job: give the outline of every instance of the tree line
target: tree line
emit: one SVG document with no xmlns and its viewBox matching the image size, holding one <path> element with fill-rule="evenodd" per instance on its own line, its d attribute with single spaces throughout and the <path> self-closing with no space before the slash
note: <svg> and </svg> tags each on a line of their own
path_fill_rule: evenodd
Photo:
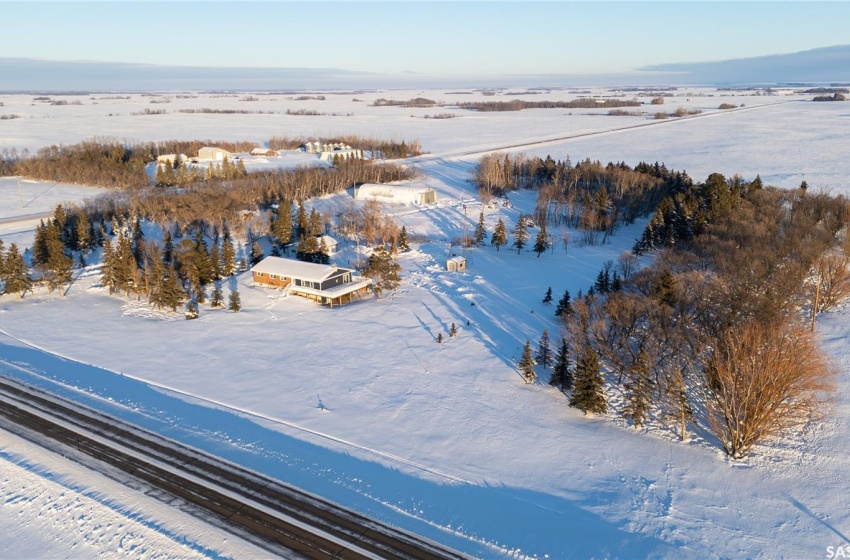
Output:
<svg viewBox="0 0 850 560">
<path fill-rule="evenodd" d="M 585 243 L 594 244 L 612 234 L 620 224 L 628 224 L 653 212 L 661 201 L 673 193 L 684 192 L 693 184 L 687 173 L 668 170 L 666 165 L 641 163 L 632 168 L 624 163 L 610 163 L 606 165 L 586 159 L 575 165 L 569 160 L 555 160 L 549 156 L 545 158 L 493 154 L 484 157 L 479 161 L 474 180 L 483 202 L 487 203 L 495 196 L 501 196 L 515 189 L 532 189 L 537 191 L 537 201 L 533 216 L 537 221 L 583 229 Z"/>
<path fill-rule="evenodd" d="M 619 388 L 625 399 L 619 413 L 636 427 L 652 424 L 675 426 L 685 440 L 688 425 L 695 423 L 714 434 L 729 457 L 744 458 L 759 441 L 807 419 L 816 410 L 831 386 L 832 370 L 812 335 L 814 314 L 829 307 L 818 302 L 827 299 L 832 306 L 850 293 L 848 229 L 850 206 L 844 197 L 780 190 L 713 174 L 704 182 L 672 196 L 688 203 L 661 205 L 659 215 L 671 207 L 681 209 L 675 221 L 680 227 L 657 243 L 641 244 L 641 250 L 655 252 L 651 265 L 638 270 L 634 254 L 623 254 L 617 266 L 609 262 L 587 294 L 560 301 L 556 314 L 563 319 L 577 361 L 569 384 L 553 374 L 553 384 L 567 390 L 572 382 L 571 404 L 586 411 L 605 412 L 604 383 Z M 578 378 L 589 374 L 592 391 L 577 394 Z M 657 220 L 653 217 L 642 240 L 655 239 Z"/>
<path fill-rule="evenodd" d="M 569 101 L 528 101 L 516 99 L 509 101 L 495 101 L 463 102 L 458 104 L 458 108 L 483 112 L 519 111 L 525 109 L 548 108 L 570 109 L 587 108 L 609 108 L 636 107 L 641 105 L 640 101 L 632 100 L 580 98 Z"/>
</svg>

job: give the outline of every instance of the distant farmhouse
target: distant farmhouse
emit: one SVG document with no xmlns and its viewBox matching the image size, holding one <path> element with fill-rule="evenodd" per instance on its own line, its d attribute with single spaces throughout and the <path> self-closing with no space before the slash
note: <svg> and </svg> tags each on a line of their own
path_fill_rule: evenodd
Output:
<svg viewBox="0 0 850 560">
<path fill-rule="evenodd" d="M 230 152 L 221 148 L 215 147 L 203 147 L 198 150 L 198 159 L 200 160 L 221 161 L 231 156 Z"/>
<path fill-rule="evenodd" d="M 287 294 L 292 293 L 331 307 L 352 301 L 355 295 L 359 298 L 371 287 L 372 281 L 356 275 L 353 270 L 330 265 L 326 265 L 304 262 L 291 259 L 269 256 L 252 268 L 254 284 L 260 286 L 281 289 Z"/>
<path fill-rule="evenodd" d="M 354 198 L 358 200 L 376 200 L 380 202 L 413 205 L 436 204 L 438 200 L 437 193 L 433 188 L 419 187 L 412 185 L 396 185 L 365 183 L 355 188 L 354 194 Z"/>
<path fill-rule="evenodd" d="M 275 150 L 264 148 L 256 148 L 251 151 L 251 155 L 256 157 L 269 156 L 276 156 L 279 154 Z"/>
</svg>

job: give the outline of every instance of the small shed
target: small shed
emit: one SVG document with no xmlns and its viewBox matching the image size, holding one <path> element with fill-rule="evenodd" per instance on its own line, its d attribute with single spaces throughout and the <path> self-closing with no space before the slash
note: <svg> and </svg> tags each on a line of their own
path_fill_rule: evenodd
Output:
<svg viewBox="0 0 850 560">
<path fill-rule="evenodd" d="M 279 154 L 275 150 L 264 148 L 255 148 L 251 151 L 251 155 L 256 157 L 267 156 L 275 156 Z"/>
<path fill-rule="evenodd" d="M 451 272 L 464 271 L 467 267 L 467 261 L 466 257 L 460 256 L 455 256 L 447 260 L 447 270 Z"/>
</svg>

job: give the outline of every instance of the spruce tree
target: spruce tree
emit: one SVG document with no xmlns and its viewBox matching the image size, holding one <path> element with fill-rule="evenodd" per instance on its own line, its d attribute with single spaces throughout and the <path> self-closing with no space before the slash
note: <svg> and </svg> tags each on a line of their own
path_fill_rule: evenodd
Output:
<svg viewBox="0 0 850 560">
<path fill-rule="evenodd" d="M 520 214 L 519 218 L 512 232 L 513 238 L 513 247 L 516 248 L 519 254 L 526 245 L 528 237 L 527 224 L 524 216 Z"/>
<path fill-rule="evenodd" d="M 479 215 L 479 219 L 474 234 L 474 241 L 477 246 L 482 246 L 484 245 L 487 234 L 484 218 L 484 214 L 483 209 Z"/>
<path fill-rule="evenodd" d="M 182 284 L 174 264 L 164 266 L 164 273 L 161 279 L 160 295 L 163 307 L 168 307 L 175 313 L 178 307 L 183 303 L 185 295 Z"/>
<path fill-rule="evenodd" d="M 24 294 L 32 289 L 32 282 L 28 275 L 28 269 L 26 264 L 15 243 L 11 243 L 7 254 L 4 259 L 4 276 L 1 278 L 5 280 L 5 293 L 19 293 L 22 299 Z"/>
<path fill-rule="evenodd" d="M 222 293 L 220 287 L 216 284 L 210 304 L 212 308 L 220 308 L 224 306 L 223 294 Z"/>
<path fill-rule="evenodd" d="M 537 375 L 534 369 L 535 363 L 532 352 L 530 341 L 527 340 L 524 346 L 521 359 L 517 366 L 526 383 L 533 383 L 536 379 Z"/>
<path fill-rule="evenodd" d="M 273 223 L 273 229 L 272 233 L 276 239 L 277 243 L 281 248 L 292 241 L 292 225 L 291 204 L 287 201 L 283 201 L 279 206 L 277 216 Z"/>
<path fill-rule="evenodd" d="M 373 251 L 368 260 L 367 265 L 362 274 L 366 277 L 373 279 L 373 290 L 379 298 L 384 290 L 394 290 L 399 286 L 401 279 L 400 277 L 401 267 L 394 259 L 392 255 L 383 247 L 378 247 Z"/>
<path fill-rule="evenodd" d="M 454 322 L 452 322 L 450 327 L 449 336 L 453 338 L 454 337 L 456 337 L 458 333 L 457 330 L 456 326 Z"/>
<path fill-rule="evenodd" d="M 235 256 L 235 252 L 229 233 L 225 232 L 221 254 L 221 261 L 222 275 L 227 277 L 231 276 L 237 272 L 237 266 Z"/>
<path fill-rule="evenodd" d="M 436 340 L 438 344 L 442 344 L 443 340 L 443 336 L 441 332 L 439 334 L 438 332 L 437 338 Z"/>
<path fill-rule="evenodd" d="M 218 243 L 213 242 L 209 252 L 209 258 L 212 275 L 211 280 L 221 280 L 222 276 L 222 261 Z"/>
<path fill-rule="evenodd" d="M 501 246 L 507 245 L 507 232 L 506 227 L 504 223 L 501 218 L 500 218 L 495 227 L 493 232 L 491 236 L 491 245 L 496 247 L 498 252 Z"/>
<path fill-rule="evenodd" d="M 163 259 L 164 263 L 169 264 L 172 262 L 173 258 L 174 247 L 170 230 L 166 229 L 163 235 Z"/>
<path fill-rule="evenodd" d="M 552 297 L 552 291 L 551 287 L 548 287 L 546 292 L 542 301 L 543 304 L 550 305 L 553 298 Z"/>
<path fill-rule="evenodd" d="M 537 235 L 533 249 L 539 258 L 542 253 L 549 249 L 550 245 L 545 221 L 543 221 L 540 226 L 540 230 Z"/>
<path fill-rule="evenodd" d="M 233 312 L 237 312 L 241 310 L 241 303 L 239 294 L 237 288 L 233 287 L 230 292 L 229 299 L 229 305 L 228 309 Z"/>
<path fill-rule="evenodd" d="M 590 413 L 601 414 L 607 412 L 607 403 L 604 391 L 604 381 L 596 352 L 591 346 L 587 345 L 579 352 L 574 374 L 574 385 L 570 400 L 569 406 L 582 410 L 585 414 Z"/>
<path fill-rule="evenodd" d="M 403 225 L 400 231 L 398 241 L 398 248 L 401 252 L 405 252 L 410 249 L 409 244 L 407 237 L 406 226 Z"/>
<path fill-rule="evenodd" d="M 571 302 L 569 290 L 565 290 L 565 292 L 559 301 L 556 307 L 555 314 L 556 317 L 566 320 L 573 312 Z"/>
<path fill-rule="evenodd" d="M 573 385 L 573 372 L 571 368 L 571 363 L 569 355 L 569 347 L 566 339 L 562 337 L 561 344 L 557 353 L 550 382 L 552 386 L 556 387 L 562 391 L 566 391 L 572 389 Z"/>
<path fill-rule="evenodd" d="M 623 416 L 634 423 L 635 427 L 641 427 L 645 422 L 650 403 L 652 388 L 652 380 L 648 357 L 645 351 L 640 351 L 628 372 L 628 379 L 625 385 L 625 391 L 626 403 L 622 411 Z"/>
<path fill-rule="evenodd" d="M 548 329 L 544 329 L 544 330 L 538 343 L 538 346 L 535 358 L 538 364 L 542 366 L 544 369 L 549 367 L 552 362 L 552 354 Z"/>
<path fill-rule="evenodd" d="M 197 318 L 199 314 L 198 304 L 194 300 L 190 300 L 187 305 L 185 313 L 185 319 L 189 320 Z"/>
<path fill-rule="evenodd" d="M 306 212 L 302 202 L 299 202 L 297 210 L 296 222 L 295 224 L 296 230 L 295 235 L 300 238 L 303 235 L 307 235 L 309 231 L 308 228 L 308 221 Z"/>
</svg>

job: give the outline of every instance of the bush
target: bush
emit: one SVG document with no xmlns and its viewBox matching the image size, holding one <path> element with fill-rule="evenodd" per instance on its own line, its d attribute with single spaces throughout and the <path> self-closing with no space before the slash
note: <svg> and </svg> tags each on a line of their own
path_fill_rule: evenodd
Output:
<svg viewBox="0 0 850 560">
<path fill-rule="evenodd" d="M 737 105 L 726 103 L 722 103 L 719 107 L 720 110 L 734 109 L 738 107 Z"/>
<path fill-rule="evenodd" d="M 657 120 L 664 120 L 668 118 L 668 117 L 667 113 L 663 112 L 659 112 L 655 113 L 654 118 Z"/>
<path fill-rule="evenodd" d="M 657 97 L 652 99 L 650 103 L 653 105 L 663 105 L 664 103 L 664 98 L 662 97 Z"/>
</svg>

